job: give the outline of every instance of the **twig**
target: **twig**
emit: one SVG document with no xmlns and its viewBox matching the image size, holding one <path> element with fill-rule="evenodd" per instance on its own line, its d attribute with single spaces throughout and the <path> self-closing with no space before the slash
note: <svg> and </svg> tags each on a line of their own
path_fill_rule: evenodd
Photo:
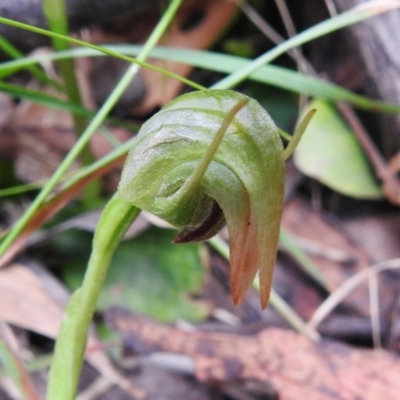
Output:
<svg viewBox="0 0 400 400">
<path fill-rule="evenodd" d="M 384 179 L 387 172 L 387 165 L 384 159 L 375 146 L 369 136 L 367 132 L 364 128 L 352 107 L 347 104 L 343 103 L 338 103 L 337 107 L 351 128 L 354 132 L 358 140 L 366 153 L 372 164 L 376 174 L 380 179 Z"/>
<path fill-rule="evenodd" d="M 378 273 L 385 270 L 400 268 L 400 258 L 395 259 L 383 262 L 373 265 L 366 270 L 361 271 L 350 278 L 346 281 L 323 302 L 314 313 L 312 317 L 307 324 L 309 328 L 316 329 L 321 322 L 331 313 L 333 309 L 337 307 L 355 288 L 365 280 Z"/>
<path fill-rule="evenodd" d="M 329 13 L 331 17 L 336 16 L 338 13 L 334 3 L 332 0 L 325 0 L 325 3 Z"/>
<path fill-rule="evenodd" d="M 296 35 L 296 33 L 297 33 L 292 19 L 286 4 L 285 0 L 275 0 L 275 4 L 276 4 L 280 14 L 286 30 L 290 38 L 291 37 Z"/>
<path fill-rule="evenodd" d="M 357 261 L 354 256 L 338 248 L 335 248 L 322 245 L 319 243 L 312 240 L 292 236 L 292 240 L 293 238 L 303 250 L 307 253 L 333 261 L 340 263 L 347 264 L 353 263 Z"/>
<path fill-rule="evenodd" d="M 101 395 L 105 394 L 113 385 L 113 383 L 101 376 L 100 376 L 92 383 L 81 393 L 77 396 L 77 400 L 93 400 L 100 396 Z"/>
<path fill-rule="evenodd" d="M 371 322 L 374 347 L 377 349 L 382 349 L 381 336 L 380 313 L 379 310 L 379 291 L 377 279 L 377 274 L 372 274 L 369 279 L 369 286 L 370 308 Z"/>
<path fill-rule="evenodd" d="M 269 39 L 274 43 L 277 44 L 283 43 L 286 40 L 277 32 L 259 15 L 255 9 L 245 2 L 241 2 L 237 0 L 234 0 L 240 7 L 242 11 L 257 28 Z M 296 47 L 288 51 L 287 54 L 295 60 L 301 70 L 305 73 L 307 73 L 313 76 L 317 76 L 316 72 L 308 60 L 304 56 L 299 48 Z"/>
</svg>

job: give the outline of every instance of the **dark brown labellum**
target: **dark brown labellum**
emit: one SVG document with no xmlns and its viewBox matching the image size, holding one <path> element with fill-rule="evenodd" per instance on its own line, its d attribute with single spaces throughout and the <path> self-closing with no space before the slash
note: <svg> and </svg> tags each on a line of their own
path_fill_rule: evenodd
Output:
<svg viewBox="0 0 400 400">
<path fill-rule="evenodd" d="M 203 241 L 212 237 L 225 225 L 225 219 L 222 210 L 217 202 L 213 201 L 211 207 L 209 207 L 208 211 L 203 220 L 196 226 L 191 227 L 182 229 L 178 234 L 173 241 L 173 243 L 183 243 L 196 242 Z"/>
</svg>

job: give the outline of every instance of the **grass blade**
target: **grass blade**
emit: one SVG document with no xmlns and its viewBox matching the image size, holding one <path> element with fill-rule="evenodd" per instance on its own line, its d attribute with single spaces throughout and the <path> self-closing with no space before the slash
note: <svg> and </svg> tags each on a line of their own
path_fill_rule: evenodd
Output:
<svg viewBox="0 0 400 400">
<path fill-rule="evenodd" d="M 367 98 L 320 79 L 302 74 L 292 70 L 272 65 L 265 65 L 250 75 L 249 79 L 290 91 L 324 99 L 335 102 L 347 102 L 359 108 L 375 111 L 391 113 L 400 113 L 400 105 L 392 104 Z M 248 65 L 251 61 L 245 58 L 206 51 L 191 50 L 165 47 L 155 47 L 151 53 L 151 57 L 164 60 L 175 61 L 201 68 L 229 74 Z M 0 64 L 0 75 L 14 66 L 20 68 L 42 61 L 53 60 L 70 57 L 88 57 L 103 56 L 103 53 L 88 48 L 77 48 L 68 51 L 43 55 L 36 57 L 31 57 L 6 63 Z M 131 45 L 108 45 L 103 47 L 117 54 L 136 56 L 143 46 Z"/>
</svg>

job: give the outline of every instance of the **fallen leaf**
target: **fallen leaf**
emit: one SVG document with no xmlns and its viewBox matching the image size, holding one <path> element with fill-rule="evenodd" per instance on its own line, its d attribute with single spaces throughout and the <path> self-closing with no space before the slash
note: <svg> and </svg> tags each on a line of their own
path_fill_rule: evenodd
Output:
<svg viewBox="0 0 400 400">
<path fill-rule="evenodd" d="M 198 380 L 210 383 L 238 380 L 252 380 L 269 381 L 278 392 L 280 400 L 296 400 L 300 399 L 315 400 L 354 400 L 358 399 L 369 400 L 383 399 L 388 400 L 397 400 L 400 389 L 400 358 L 386 352 L 353 348 L 349 346 L 326 340 L 315 343 L 295 332 L 276 328 L 264 329 L 255 336 L 247 337 L 229 334 L 194 331 L 188 332 L 178 328 L 159 324 L 145 317 L 133 314 L 121 308 L 114 307 L 107 310 L 105 315 L 108 325 L 119 333 L 127 343 L 140 353 L 151 353 L 157 351 L 165 351 L 188 355 L 193 359 L 196 370 L 195 374 Z"/>
<path fill-rule="evenodd" d="M 63 311 L 63 306 L 54 301 L 44 287 L 44 283 L 34 272 L 22 264 L 13 264 L 0 270 L 0 318 L 3 320 L 26 329 L 31 330 L 46 336 L 54 338 L 57 334 Z"/>
<path fill-rule="evenodd" d="M 375 213 L 354 218 L 351 216 L 343 221 L 343 225 L 348 232 L 355 238 L 359 247 L 365 251 L 375 263 L 400 257 L 400 215 L 396 210 L 390 211 L 386 210 L 380 213 Z"/>
<path fill-rule="evenodd" d="M 76 137 L 72 115 L 68 110 L 57 109 L 26 99 L 22 99 L 11 115 L 7 128 L 11 131 L 16 139 L 18 151 L 15 166 L 17 176 L 22 180 L 28 182 L 34 182 L 48 179 L 53 173 L 75 143 Z M 111 151 L 114 147 L 98 132 L 91 137 L 90 144 L 91 151 L 97 160 Z M 116 141 L 124 142 L 133 136 L 126 129 L 117 127 L 107 128 Z M 57 99 L 64 100 L 62 96 L 51 87 L 42 87 L 35 84 L 38 93 L 52 96 Z M 84 90 L 84 98 L 89 97 L 84 83 L 84 67 L 77 68 L 77 74 L 80 85 Z M 76 159 L 69 170 L 76 170 L 80 163 Z M 87 99 L 85 104 L 88 109 L 94 108 Z M 83 60 L 79 60 L 81 65 Z"/>
</svg>

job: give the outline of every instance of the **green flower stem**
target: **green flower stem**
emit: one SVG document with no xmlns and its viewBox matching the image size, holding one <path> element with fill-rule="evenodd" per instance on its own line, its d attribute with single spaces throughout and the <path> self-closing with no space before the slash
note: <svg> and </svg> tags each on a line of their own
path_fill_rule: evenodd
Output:
<svg viewBox="0 0 400 400">
<path fill-rule="evenodd" d="M 139 64 L 132 64 L 128 69 L 99 111 L 71 150 L 28 209 L 17 223 L 13 227 L 9 233 L 2 242 L 0 246 L 0 257 L 4 254 L 9 247 L 22 231 L 31 218 L 32 218 L 43 202 L 51 192 L 67 170 L 86 145 L 94 133 L 99 127 L 125 90 L 139 69 Z M 145 60 L 158 41 L 164 33 L 180 5 L 182 0 L 173 0 L 168 8 L 163 15 L 161 20 L 147 41 L 137 59 L 141 64 Z"/>
<path fill-rule="evenodd" d="M 52 361 L 47 392 L 47 400 L 73 400 L 75 396 L 84 354 L 89 326 L 93 316 L 99 294 L 113 254 L 127 229 L 139 214 L 140 210 L 123 200 L 116 194 L 108 203 L 104 210 L 96 229 L 93 241 L 92 251 L 87 270 L 82 285 L 72 296 L 66 311 L 56 345 L 54 357 Z"/>
<path fill-rule="evenodd" d="M 299 332 L 304 334 L 308 337 L 313 340 L 319 339 L 319 334 L 314 330 L 310 330 L 307 325 L 291 306 L 272 288 L 269 301 L 272 306 L 293 328 Z M 229 245 L 218 235 L 208 240 L 208 241 L 215 250 L 224 258 L 229 261 Z M 253 286 L 259 291 L 259 282 L 257 278 L 253 281 Z"/>
</svg>

